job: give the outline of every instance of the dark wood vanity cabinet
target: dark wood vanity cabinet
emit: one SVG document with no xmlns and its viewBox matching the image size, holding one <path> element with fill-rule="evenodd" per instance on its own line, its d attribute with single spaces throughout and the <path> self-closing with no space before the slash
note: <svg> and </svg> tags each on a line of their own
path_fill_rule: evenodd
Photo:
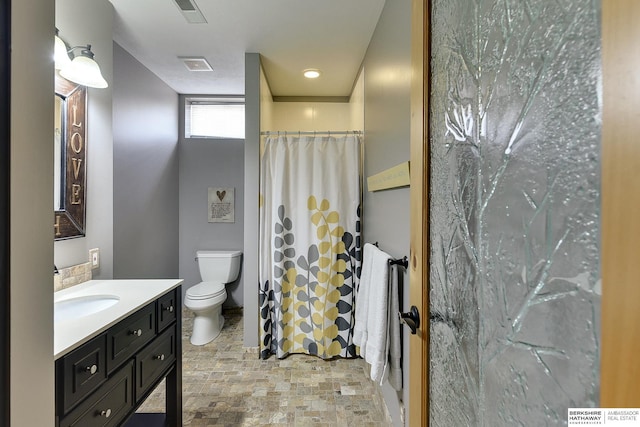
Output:
<svg viewBox="0 0 640 427">
<path fill-rule="evenodd" d="M 60 427 L 122 426 L 130 419 L 140 415 L 135 413 L 136 409 L 162 380 L 166 378 L 166 415 L 161 425 L 178 427 L 182 425 L 181 368 L 181 317 L 177 314 L 181 305 L 181 291 L 179 287 L 161 296 L 151 303 L 138 310 L 81 346 L 56 360 L 56 423 Z"/>
</svg>

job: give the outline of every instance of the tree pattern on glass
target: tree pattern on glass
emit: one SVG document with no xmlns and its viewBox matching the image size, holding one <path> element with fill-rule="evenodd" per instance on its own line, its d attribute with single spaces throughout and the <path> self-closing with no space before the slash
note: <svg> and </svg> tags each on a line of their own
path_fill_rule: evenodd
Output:
<svg viewBox="0 0 640 427">
<path fill-rule="evenodd" d="M 430 210 L 430 419 L 433 426 L 461 426 L 566 425 L 566 408 L 598 406 L 600 281 L 598 236 L 599 214 L 600 59 L 599 2 L 558 0 L 436 0 L 432 2 L 431 37 L 430 164 L 431 205 Z"/>
<path fill-rule="evenodd" d="M 310 245 L 305 254 L 296 254 L 293 222 L 286 214 L 284 205 L 278 206 L 278 220 L 274 225 L 273 282 L 265 281 L 260 287 L 259 301 L 260 305 L 260 321 L 262 330 L 261 357 L 266 359 L 272 354 L 282 357 L 292 353 L 305 353 L 327 359 L 335 357 L 356 357 L 356 349 L 352 341 L 354 317 L 354 288 L 360 273 L 361 260 L 359 206 L 357 212 L 358 216 L 355 226 L 356 236 L 346 231 L 340 223 L 339 212 L 330 209 L 330 202 L 324 198 L 319 204 L 315 196 L 309 196 L 307 206 L 311 213 L 309 226 L 315 226 L 316 243 Z"/>
</svg>

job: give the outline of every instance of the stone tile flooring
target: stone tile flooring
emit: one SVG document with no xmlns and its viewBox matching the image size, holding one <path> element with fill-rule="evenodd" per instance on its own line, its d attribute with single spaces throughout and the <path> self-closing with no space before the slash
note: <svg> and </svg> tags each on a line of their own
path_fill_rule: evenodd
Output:
<svg viewBox="0 0 640 427">
<path fill-rule="evenodd" d="M 267 360 L 260 360 L 256 351 L 249 351 L 242 347 L 243 327 L 241 312 L 226 312 L 225 316 L 226 322 L 221 335 L 212 342 L 204 346 L 194 346 L 188 341 L 192 325 L 192 317 L 186 312 L 183 317 L 183 422 L 185 426 L 347 426 L 352 427 L 392 425 L 379 387 L 368 378 L 368 365 L 361 359 L 339 359 L 328 361 L 305 355 L 293 355 L 281 360 L 273 357 Z M 139 412 L 163 412 L 165 387 L 162 383 L 139 410 Z"/>
</svg>

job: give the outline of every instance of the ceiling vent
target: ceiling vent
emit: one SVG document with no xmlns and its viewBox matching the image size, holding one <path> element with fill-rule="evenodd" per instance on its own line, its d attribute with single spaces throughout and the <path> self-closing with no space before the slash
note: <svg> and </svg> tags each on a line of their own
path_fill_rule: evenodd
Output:
<svg viewBox="0 0 640 427">
<path fill-rule="evenodd" d="M 207 23 L 205 18 L 199 9 L 194 0 L 173 0 L 176 5 L 188 23 L 196 24 L 199 23 Z"/>
<path fill-rule="evenodd" d="M 179 57 L 180 60 L 185 64 L 186 68 L 190 71 L 213 71 L 213 69 L 206 59 L 203 57 Z"/>
</svg>

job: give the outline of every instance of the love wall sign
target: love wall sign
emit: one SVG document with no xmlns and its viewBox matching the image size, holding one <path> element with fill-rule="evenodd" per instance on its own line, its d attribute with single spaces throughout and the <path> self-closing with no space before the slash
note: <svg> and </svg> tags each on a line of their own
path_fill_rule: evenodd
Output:
<svg viewBox="0 0 640 427">
<path fill-rule="evenodd" d="M 217 222 L 228 223 L 234 223 L 234 188 L 228 188 L 208 187 L 208 222 L 213 223 Z"/>
</svg>

